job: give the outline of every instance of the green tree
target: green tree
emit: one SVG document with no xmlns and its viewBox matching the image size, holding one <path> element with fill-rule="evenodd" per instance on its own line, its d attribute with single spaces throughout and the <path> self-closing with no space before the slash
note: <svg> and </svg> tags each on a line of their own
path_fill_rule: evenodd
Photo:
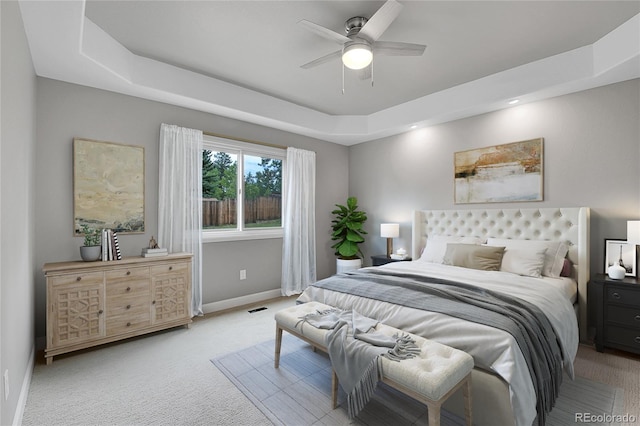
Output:
<svg viewBox="0 0 640 426">
<path fill-rule="evenodd" d="M 219 200 L 223 200 L 228 198 L 235 199 L 237 192 L 237 161 L 228 154 L 224 152 L 214 152 L 205 150 L 203 153 L 203 198 L 215 198 Z"/>
</svg>

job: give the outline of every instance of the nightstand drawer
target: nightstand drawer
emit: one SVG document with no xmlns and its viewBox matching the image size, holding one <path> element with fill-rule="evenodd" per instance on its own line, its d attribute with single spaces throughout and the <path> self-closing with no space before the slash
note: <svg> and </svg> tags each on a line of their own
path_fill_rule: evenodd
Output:
<svg viewBox="0 0 640 426">
<path fill-rule="evenodd" d="M 611 343 L 627 346 L 636 350 L 640 350 L 640 330 L 614 326 L 608 326 L 607 331 L 606 342 Z"/>
<path fill-rule="evenodd" d="M 606 312 L 606 321 L 637 328 L 640 329 L 640 307 L 608 306 Z"/>
<path fill-rule="evenodd" d="M 606 300 L 609 302 L 613 302 L 622 303 L 626 305 L 631 305 L 640 306 L 640 287 L 636 290 L 637 289 L 632 289 L 613 286 L 608 286 L 606 290 Z"/>
</svg>

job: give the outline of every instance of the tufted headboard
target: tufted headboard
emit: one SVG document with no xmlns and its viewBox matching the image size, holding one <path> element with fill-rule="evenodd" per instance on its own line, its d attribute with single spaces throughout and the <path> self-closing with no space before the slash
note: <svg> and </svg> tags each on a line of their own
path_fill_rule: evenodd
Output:
<svg viewBox="0 0 640 426">
<path fill-rule="evenodd" d="M 568 257 L 573 265 L 573 276 L 578 284 L 578 318 L 581 341 L 587 341 L 587 284 L 589 280 L 589 251 L 590 209 L 586 207 L 566 208 L 493 209 L 445 210 L 423 210 L 414 212 L 412 246 L 412 259 L 418 259 L 425 246 L 427 237 L 433 235 L 475 236 L 485 239 L 490 237 L 501 238 L 541 240 L 558 240 L 569 244 Z"/>
</svg>

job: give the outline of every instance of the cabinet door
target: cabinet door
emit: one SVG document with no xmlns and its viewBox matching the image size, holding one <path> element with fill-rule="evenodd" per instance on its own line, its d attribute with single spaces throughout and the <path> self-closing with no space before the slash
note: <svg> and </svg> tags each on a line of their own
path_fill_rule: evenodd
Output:
<svg viewBox="0 0 640 426">
<path fill-rule="evenodd" d="M 176 263 L 151 267 L 152 285 L 152 321 L 154 325 L 175 320 L 182 319 L 190 317 L 190 302 L 191 298 L 190 287 L 190 263 Z"/>
<path fill-rule="evenodd" d="M 78 344 L 100 338 L 105 336 L 104 309 L 105 300 L 104 293 L 104 276 L 102 272 L 55 277 L 51 278 L 49 290 L 50 294 L 49 305 L 52 320 L 51 329 L 51 345 L 55 347 Z"/>
</svg>

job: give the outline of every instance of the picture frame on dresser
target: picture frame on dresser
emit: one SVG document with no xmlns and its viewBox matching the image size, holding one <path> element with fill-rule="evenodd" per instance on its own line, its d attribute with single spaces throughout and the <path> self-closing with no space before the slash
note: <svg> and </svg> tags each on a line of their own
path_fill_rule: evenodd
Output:
<svg viewBox="0 0 640 426">
<path fill-rule="evenodd" d="M 604 257 L 604 268 L 603 273 L 607 273 L 608 268 L 613 265 L 617 261 L 622 260 L 622 265 L 625 269 L 625 276 L 633 277 L 637 277 L 637 249 L 635 244 L 628 243 L 627 240 L 615 239 L 605 239 L 604 248 L 605 248 Z"/>
</svg>

